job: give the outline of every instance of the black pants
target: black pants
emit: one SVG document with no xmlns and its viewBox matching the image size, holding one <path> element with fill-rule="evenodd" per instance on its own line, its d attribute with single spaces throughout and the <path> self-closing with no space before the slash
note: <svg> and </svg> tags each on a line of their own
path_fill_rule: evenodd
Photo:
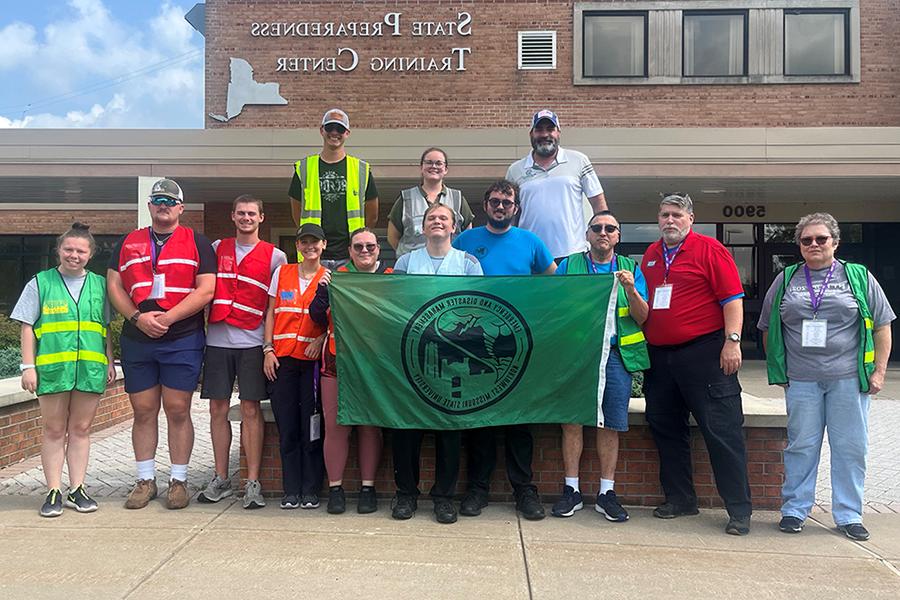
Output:
<svg viewBox="0 0 900 600">
<path fill-rule="evenodd" d="M 645 373 L 646 417 L 658 449 L 660 461 L 660 479 L 667 501 L 684 506 L 696 506 L 697 498 L 693 484 L 690 441 L 689 414 L 693 415 L 705 440 L 719 494 L 731 516 L 744 517 L 752 513 L 743 428 L 741 389 L 736 374 L 725 376 L 719 365 L 721 351 L 724 344 L 724 335 L 721 330 L 697 338 L 683 345 L 667 347 L 649 346 L 651 368 Z"/>
<path fill-rule="evenodd" d="M 483 428 L 468 430 L 466 446 L 468 457 L 467 463 L 468 489 L 470 493 L 482 495 L 486 497 L 489 493 L 490 478 L 496 465 L 496 433 L 505 433 L 505 454 L 507 475 L 517 498 L 527 488 L 536 489 L 532 482 L 533 477 L 532 463 L 534 444 L 530 426 L 526 425 L 511 425 L 503 427 Z"/>
<path fill-rule="evenodd" d="M 393 429 L 392 434 L 392 445 L 395 481 L 399 494 L 417 497 L 420 493 L 418 487 L 420 479 L 420 455 L 423 436 L 427 431 L 410 429 Z M 431 498 L 453 500 L 459 473 L 460 461 L 460 442 L 461 436 L 459 431 L 434 431 L 435 441 L 435 482 L 430 492 Z"/>
<path fill-rule="evenodd" d="M 270 392 L 271 404 L 279 432 L 284 494 L 317 494 L 321 489 L 324 470 L 323 449 L 324 427 L 320 428 L 320 438 L 314 441 L 310 441 L 310 420 L 313 414 L 322 414 L 318 391 L 318 361 L 302 360 L 290 357 L 280 357 L 276 380 L 272 382 Z"/>
</svg>

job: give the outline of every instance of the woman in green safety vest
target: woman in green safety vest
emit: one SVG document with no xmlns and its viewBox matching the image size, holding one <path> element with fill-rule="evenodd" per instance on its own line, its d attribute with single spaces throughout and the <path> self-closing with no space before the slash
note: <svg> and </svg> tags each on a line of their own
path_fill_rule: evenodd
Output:
<svg viewBox="0 0 900 600">
<path fill-rule="evenodd" d="M 766 295 L 757 327 L 764 332 L 769 383 L 784 386 L 788 421 L 784 465 L 782 518 L 779 527 L 784 533 L 799 533 L 815 501 L 817 472 L 824 432 L 827 427 L 831 456 L 832 512 L 837 528 L 851 539 L 862 541 L 870 537 L 861 521 L 868 437 L 867 424 L 870 396 L 882 389 L 891 345 L 891 322 L 896 318 L 880 286 L 865 266 L 834 259 L 841 235 L 837 221 L 828 213 L 814 213 L 801 218 L 794 233 L 804 262 L 789 266 L 776 277 Z"/>
<path fill-rule="evenodd" d="M 107 328 L 110 314 L 104 278 L 85 269 L 95 250 L 95 242 L 86 225 L 75 223 L 57 239 L 59 266 L 39 273 L 28 282 L 9 318 L 21 322 L 22 389 L 37 394 L 41 411 L 43 438 L 41 452 L 42 463 L 49 491 L 39 513 L 43 517 L 55 517 L 62 514 L 63 504 L 79 512 L 94 512 L 98 503 L 87 495 L 84 484 L 90 446 L 89 434 L 101 395 L 116 374 Z M 63 462 L 68 463 L 69 487 L 65 498 L 61 493 Z"/>
</svg>

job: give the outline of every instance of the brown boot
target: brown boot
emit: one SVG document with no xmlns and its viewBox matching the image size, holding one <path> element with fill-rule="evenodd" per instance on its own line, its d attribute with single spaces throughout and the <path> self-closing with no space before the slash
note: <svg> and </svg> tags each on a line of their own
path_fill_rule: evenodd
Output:
<svg viewBox="0 0 900 600">
<path fill-rule="evenodd" d="M 155 479 L 138 480 L 132 490 L 129 494 L 125 503 L 125 509 L 140 509 L 146 507 L 150 501 L 156 497 L 158 493 L 157 485 Z"/>
<path fill-rule="evenodd" d="M 190 498 L 185 481 L 171 479 L 167 493 L 166 506 L 169 509 L 181 509 L 188 506 Z"/>
</svg>

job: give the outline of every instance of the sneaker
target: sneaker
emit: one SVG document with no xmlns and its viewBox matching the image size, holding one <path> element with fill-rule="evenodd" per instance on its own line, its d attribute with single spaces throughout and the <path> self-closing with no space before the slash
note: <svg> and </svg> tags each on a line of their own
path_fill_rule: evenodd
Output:
<svg viewBox="0 0 900 600">
<path fill-rule="evenodd" d="M 345 512 L 346 508 L 346 503 L 344 490 L 342 486 L 331 486 L 329 489 L 329 493 L 327 505 L 327 512 L 330 514 L 341 514 Z"/>
<path fill-rule="evenodd" d="M 65 502 L 66 507 L 74 509 L 78 512 L 83 513 L 89 513 L 98 510 L 98 503 L 87 495 L 83 483 L 73 490 L 69 490 Z"/>
<path fill-rule="evenodd" d="M 781 532 L 794 534 L 795 533 L 801 533 L 804 523 L 801 519 L 791 516 L 784 516 L 779 523 L 779 529 Z"/>
<path fill-rule="evenodd" d="M 314 494 L 305 494 L 301 496 L 300 503 L 300 507 L 303 509 L 317 509 L 320 505 L 319 499 L 318 495 Z"/>
<path fill-rule="evenodd" d="M 265 507 L 266 503 L 262 494 L 262 489 L 258 480 L 248 480 L 245 485 L 242 504 L 244 509 L 256 509 Z"/>
<path fill-rule="evenodd" d="M 280 504 L 280 509 L 297 509 L 300 505 L 300 501 L 298 496 L 294 494 L 287 494 L 282 497 Z"/>
<path fill-rule="evenodd" d="M 357 512 L 360 514 L 367 514 L 376 512 L 378 508 L 376 490 L 374 486 L 361 486 L 358 499 Z"/>
<path fill-rule="evenodd" d="M 542 520 L 545 516 L 545 510 L 535 489 L 528 487 L 516 498 L 516 510 L 522 513 L 523 517 L 529 520 Z"/>
<path fill-rule="evenodd" d="M 40 510 L 40 516 L 45 517 L 59 517 L 63 512 L 63 502 L 60 490 L 56 489 L 51 489 L 48 494 Z"/>
<path fill-rule="evenodd" d="M 470 517 L 480 516 L 483 508 L 488 507 L 488 501 L 484 494 L 472 491 L 469 491 L 460 503 L 459 514 Z"/>
<path fill-rule="evenodd" d="M 662 519 L 670 519 L 682 516 L 691 516 L 699 514 L 699 509 L 694 505 L 682 506 L 670 502 L 666 502 L 653 510 L 653 516 Z"/>
<path fill-rule="evenodd" d="M 433 511 L 436 519 L 438 523 L 447 524 L 455 523 L 457 520 L 457 511 L 454 505 L 450 500 L 441 499 L 436 501 L 435 499 Z"/>
<path fill-rule="evenodd" d="M 198 502 L 205 503 L 215 503 L 225 498 L 232 496 L 233 492 L 230 480 L 222 479 L 217 473 L 203 491 L 197 497 Z"/>
<path fill-rule="evenodd" d="M 726 533 L 732 535 L 743 536 L 749 534 L 750 530 L 750 516 L 740 517 L 731 516 L 725 530 Z"/>
<path fill-rule="evenodd" d="M 173 510 L 182 509 L 188 506 L 190 501 L 190 494 L 188 491 L 186 482 L 180 480 L 170 479 L 169 486 L 166 497 L 166 508 Z"/>
<path fill-rule="evenodd" d="M 394 497 L 392 501 L 392 518 L 400 520 L 406 520 L 412 518 L 417 509 L 417 499 L 413 496 L 398 493 Z"/>
<path fill-rule="evenodd" d="M 149 480 L 138 480 L 132 490 L 129 494 L 124 505 L 126 509 L 141 509 L 147 506 L 151 500 L 157 497 L 158 493 L 157 483 L 154 478 Z"/>
<path fill-rule="evenodd" d="M 603 494 L 598 494 L 595 506 L 595 511 L 605 516 L 608 521 L 617 522 L 624 522 L 629 519 L 629 515 L 619 502 L 615 493 L 612 489 Z"/>
<path fill-rule="evenodd" d="M 870 535 L 867 529 L 860 523 L 852 523 L 846 525 L 838 526 L 838 530 L 844 533 L 849 538 L 856 541 L 865 541 L 869 539 Z"/>
<path fill-rule="evenodd" d="M 572 517 L 576 511 L 583 509 L 583 501 L 582 494 L 571 486 L 565 484 L 562 497 L 552 506 L 551 514 L 556 517 Z"/>
</svg>

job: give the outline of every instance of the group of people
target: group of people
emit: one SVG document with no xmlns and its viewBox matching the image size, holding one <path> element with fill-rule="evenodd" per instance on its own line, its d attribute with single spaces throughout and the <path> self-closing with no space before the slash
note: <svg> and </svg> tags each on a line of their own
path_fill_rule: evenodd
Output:
<svg viewBox="0 0 900 600">
<path fill-rule="evenodd" d="M 331 108 L 321 120 L 322 152 L 297 161 L 289 193 L 296 223 L 297 263 L 259 236 L 264 202 L 247 194 L 234 199 L 231 215 L 236 236 L 213 242 L 180 223 L 185 198 L 177 182 L 164 179 L 153 185 L 148 206 L 153 224 L 125 235 L 112 252 L 106 279 L 85 270 L 95 246 L 86 226 L 77 223 L 58 239 L 59 267 L 39 273 L 26 287 L 11 316 L 22 323 L 22 386 L 38 395 L 44 422 L 43 464 L 49 490 L 40 515 L 58 517 L 64 504 L 83 513 L 98 509 L 83 485 L 88 458 L 90 425 L 101 393 L 115 374 L 107 329 L 113 309 L 124 316 L 120 360 L 134 413 L 133 442 L 138 479 L 124 506 L 141 509 L 158 495 L 155 461 L 160 406 L 165 410 L 172 467 L 165 503 L 171 510 L 188 506 L 187 471 L 194 438 L 189 406 L 202 371 L 201 398 L 208 399 L 216 472 L 196 499 L 214 503 L 234 494 L 229 475 L 231 431 L 227 416 L 234 384 L 237 380 L 247 472 L 242 502 L 248 510 L 266 505 L 259 481 L 264 425 L 259 403 L 269 397 L 277 424 L 283 476 L 282 509 L 319 507 L 323 475 L 328 479 L 327 511 L 337 514 L 347 510 L 343 479 L 352 428 L 338 423 L 337 352 L 328 290 L 333 271 L 454 276 L 548 275 L 613 275 L 617 280 L 616 312 L 596 441 L 601 477 L 594 508 L 611 522 L 630 518 L 614 491 L 620 432 L 627 431 L 633 373 L 645 372 L 646 419 L 658 449 L 664 501 L 652 514 L 664 520 L 699 513 L 693 484 L 689 416 L 694 418 L 708 449 L 717 488 L 728 514 L 727 534 L 747 535 L 752 511 L 739 380 L 744 291 L 735 262 L 722 243 L 693 231 L 693 203 L 686 193 L 663 194 L 658 210 L 659 240 L 649 245 L 640 264 L 616 251 L 622 231 L 587 156 L 559 146 L 560 122 L 550 109 L 533 114 L 530 131 L 532 151 L 483 193 L 486 226 L 472 228 L 473 213 L 461 191 L 443 185 L 450 161 L 442 149 L 431 146 L 421 154 L 421 185 L 402 191 L 390 212 L 387 235 L 398 256 L 393 269 L 384 264 L 373 228 L 378 218 L 378 193 L 370 164 L 345 152 L 351 126 L 346 112 Z M 795 236 L 804 260 L 778 275 L 767 294 L 758 328 L 764 331 L 770 383 L 786 387 L 788 426 L 781 531 L 799 533 L 812 506 L 823 432 L 827 427 L 832 451 L 833 512 L 836 525 L 852 539 L 868 539 L 862 518 L 869 397 L 882 389 L 891 343 L 892 310 L 879 284 L 864 266 L 834 259 L 841 232 L 832 216 L 819 212 L 801 218 Z M 541 520 L 546 512 L 533 481 L 534 438 L 527 424 L 465 431 L 468 485 L 457 509 L 456 498 L 463 432 L 435 430 L 433 513 L 439 523 L 455 523 L 459 514 L 476 517 L 487 505 L 499 434 L 504 437 L 507 475 L 523 518 Z M 422 430 L 390 430 L 396 491 L 390 509 L 394 519 L 411 519 L 418 507 Z M 564 481 L 551 515 L 568 518 L 584 506 L 579 477 L 584 427 L 562 423 Z M 357 429 L 361 481 L 356 510 L 367 514 L 378 509 L 375 479 L 381 456 L 383 431 L 360 425 Z M 69 462 L 69 490 L 62 494 L 62 462 Z M 585 221 L 582 202 L 586 196 L 594 214 Z"/>
</svg>

